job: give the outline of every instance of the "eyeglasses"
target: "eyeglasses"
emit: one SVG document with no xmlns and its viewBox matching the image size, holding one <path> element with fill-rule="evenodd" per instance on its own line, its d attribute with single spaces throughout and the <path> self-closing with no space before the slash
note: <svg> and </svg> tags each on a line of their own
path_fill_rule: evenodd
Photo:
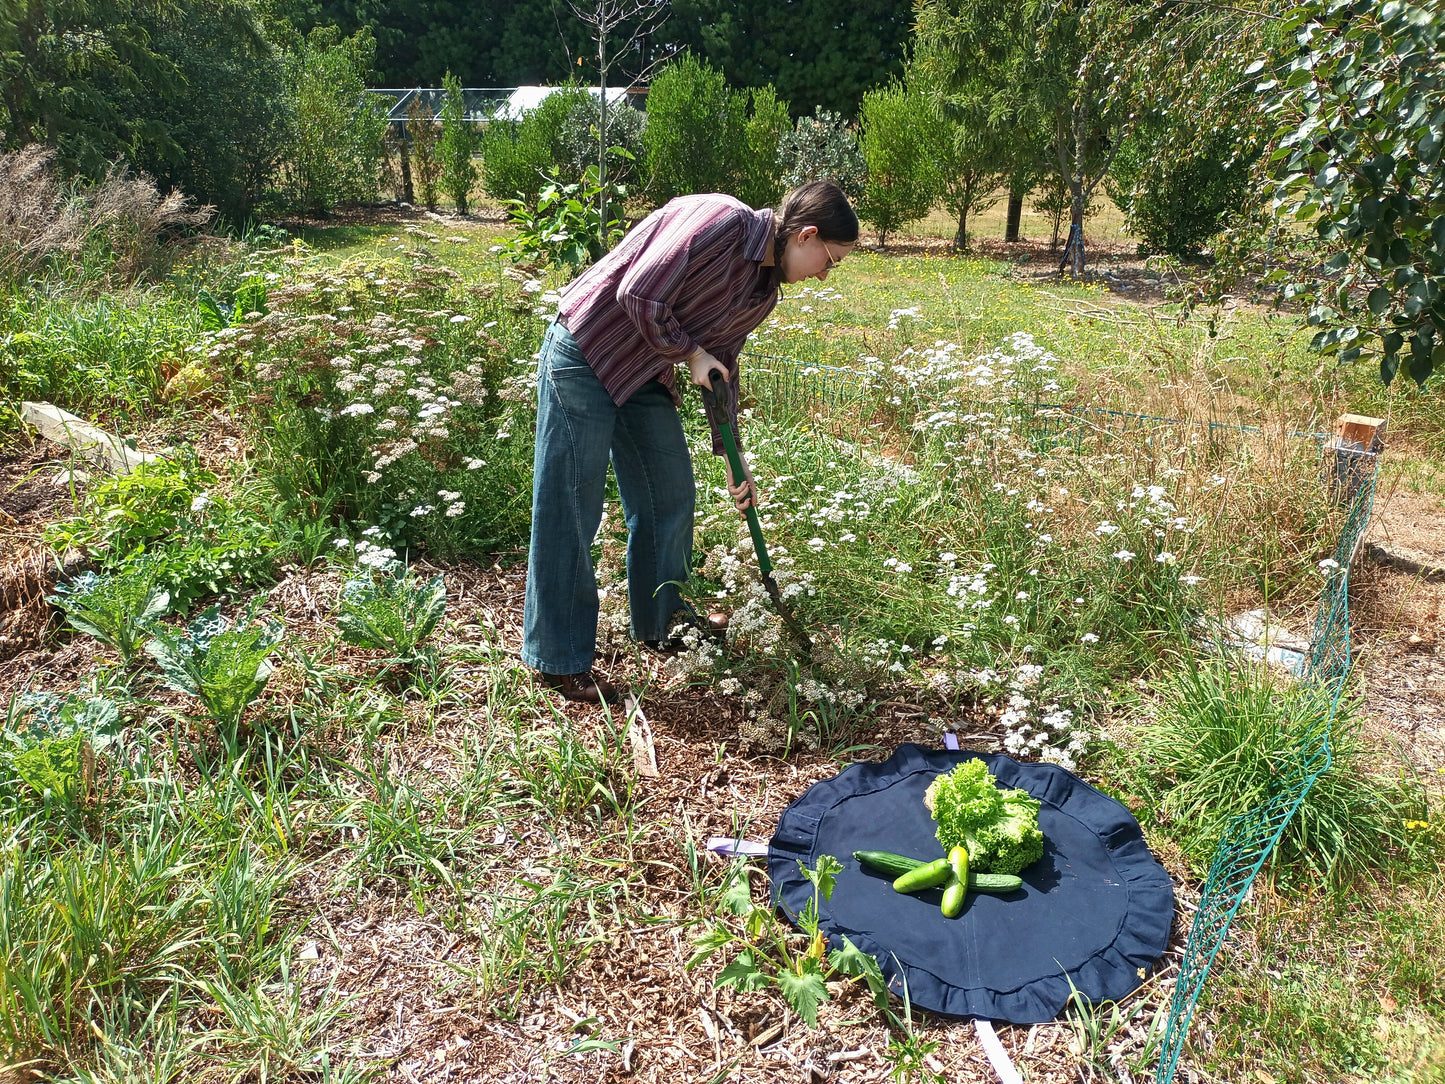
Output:
<svg viewBox="0 0 1445 1084">
<path fill-rule="evenodd" d="M 819 240 L 824 248 L 827 262 L 825 270 L 830 271 L 841 262 L 842 257 L 834 257 L 827 242 L 823 240 L 820 235 Z"/>
</svg>

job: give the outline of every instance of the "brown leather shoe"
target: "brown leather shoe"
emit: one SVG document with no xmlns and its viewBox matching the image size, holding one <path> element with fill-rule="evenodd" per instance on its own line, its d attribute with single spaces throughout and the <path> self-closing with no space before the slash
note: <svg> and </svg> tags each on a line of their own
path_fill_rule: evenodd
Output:
<svg viewBox="0 0 1445 1084">
<path fill-rule="evenodd" d="M 623 692 L 594 671 L 590 671 L 566 675 L 541 674 L 544 683 L 550 688 L 560 692 L 565 699 L 579 702 L 616 704 L 623 699 Z"/>
<path fill-rule="evenodd" d="M 731 615 L 727 612 L 713 612 L 708 615 L 706 623 L 707 630 L 711 635 L 720 636 L 728 631 Z"/>
</svg>

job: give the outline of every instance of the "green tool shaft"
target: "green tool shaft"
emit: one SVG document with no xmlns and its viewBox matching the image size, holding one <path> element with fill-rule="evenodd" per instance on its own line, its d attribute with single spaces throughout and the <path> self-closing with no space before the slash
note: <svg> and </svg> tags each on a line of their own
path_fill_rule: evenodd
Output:
<svg viewBox="0 0 1445 1084">
<path fill-rule="evenodd" d="M 772 567 L 755 507 L 751 505 L 744 512 L 754 545 L 763 584 L 785 626 L 805 657 L 811 657 L 812 642 L 783 600 L 777 584 L 772 574 Z M 716 419 L 734 483 L 738 484 L 746 477 L 734 432 L 726 408 L 726 399 L 719 381 L 715 379 L 712 387 L 703 387 L 702 392 Z M 756 490 L 754 486 L 753 498 L 756 502 Z"/>
<path fill-rule="evenodd" d="M 754 545 L 760 570 L 764 577 L 771 577 L 772 567 L 755 508 L 751 503 L 745 512 L 749 529 Z M 732 476 L 735 484 L 740 484 L 746 478 L 739 452 L 735 435 L 730 424 L 724 419 L 719 426 L 726 456 L 731 467 Z M 754 501 L 757 496 L 754 490 Z"/>
</svg>

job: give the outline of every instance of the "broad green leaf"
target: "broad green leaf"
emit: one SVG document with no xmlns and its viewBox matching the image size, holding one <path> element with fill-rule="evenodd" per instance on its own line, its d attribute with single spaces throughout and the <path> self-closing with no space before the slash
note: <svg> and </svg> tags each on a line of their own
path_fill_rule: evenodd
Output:
<svg viewBox="0 0 1445 1084">
<path fill-rule="evenodd" d="M 843 871 L 843 867 L 834 856 L 824 854 L 818 857 L 814 869 L 810 870 L 800 861 L 798 865 L 803 874 L 815 887 L 825 900 L 830 900 L 837 874 Z"/>
<path fill-rule="evenodd" d="M 1389 287 L 1382 285 L 1376 287 L 1369 292 L 1367 299 L 1368 308 L 1373 315 L 1380 316 L 1389 308 L 1393 295 Z"/>
<path fill-rule="evenodd" d="M 1436 351 L 1431 340 L 1421 336 L 1411 337 L 1410 343 L 1411 347 L 1409 369 L 1410 376 L 1420 384 L 1424 384 L 1431 374 L 1434 362 L 1434 355 Z"/>
<path fill-rule="evenodd" d="M 1398 352 L 1386 352 L 1381 356 L 1380 369 L 1382 382 L 1388 385 L 1392 382 L 1398 370 L 1399 364 L 1399 357 Z"/>
<path fill-rule="evenodd" d="M 746 950 L 720 972 L 714 984 L 715 988 L 734 987 L 745 992 L 764 988 L 773 979 L 757 967 L 752 950 Z"/>
<path fill-rule="evenodd" d="M 830 999 L 823 979 L 814 960 L 805 960 L 804 973 L 800 975 L 786 969 L 778 975 L 777 982 L 786 1001 L 810 1027 L 817 1027 L 818 1004 Z"/>
<path fill-rule="evenodd" d="M 718 951 L 734 941 L 734 937 L 725 927 L 716 926 L 694 940 L 695 951 L 685 964 L 685 969 L 690 970 L 708 959 Z"/>
<path fill-rule="evenodd" d="M 200 314 L 203 329 L 207 331 L 217 331 L 226 327 L 229 322 L 215 298 L 207 290 L 201 289 L 197 296 L 197 308 Z"/>
<path fill-rule="evenodd" d="M 751 890 L 748 872 L 748 864 L 744 861 L 738 861 L 734 865 L 720 899 L 720 904 L 723 910 L 735 915 L 746 915 L 752 907 Z"/>
<path fill-rule="evenodd" d="M 843 947 L 830 953 L 829 960 L 832 967 L 843 974 L 853 977 L 861 977 L 871 973 L 881 974 L 877 961 L 870 955 L 859 949 L 846 935 L 842 940 Z"/>
<path fill-rule="evenodd" d="M 49 792 L 67 801 L 73 799 L 83 770 L 85 734 L 77 732 L 67 738 L 47 738 L 15 755 L 12 760 L 13 767 L 20 779 L 41 795 Z"/>
</svg>

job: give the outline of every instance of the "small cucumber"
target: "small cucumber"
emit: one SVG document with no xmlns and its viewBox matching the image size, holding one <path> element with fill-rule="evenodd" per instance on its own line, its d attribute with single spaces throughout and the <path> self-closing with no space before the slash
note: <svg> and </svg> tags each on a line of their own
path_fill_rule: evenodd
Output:
<svg viewBox="0 0 1445 1084">
<path fill-rule="evenodd" d="M 967 893 L 967 886 L 950 873 L 949 879 L 942 896 L 941 909 L 943 916 L 950 919 L 955 918 L 962 912 Z"/>
<path fill-rule="evenodd" d="M 942 858 L 908 871 L 894 880 L 893 887 L 898 893 L 911 893 L 943 885 L 953 874 L 952 866 L 947 858 Z"/>
<path fill-rule="evenodd" d="M 993 894 L 1004 894 L 1015 891 L 1021 888 L 1023 884 L 1022 878 L 1016 875 L 981 873 L 970 872 L 968 880 L 968 890 Z"/>
<path fill-rule="evenodd" d="M 897 878 L 928 863 L 923 860 L 883 851 L 855 851 L 852 856 L 864 867 L 892 878 Z M 970 872 L 968 876 L 968 891 L 994 894 L 1006 894 L 1020 889 L 1023 884 L 1022 879 L 1015 875 Z"/>
<path fill-rule="evenodd" d="M 945 918 L 955 918 L 962 912 L 967 895 L 969 876 L 967 848 L 963 846 L 956 846 L 950 850 L 948 857 L 950 875 L 942 897 L 941 910 Z"/>
<path fill-rule="evenodd" d="M 855 851 L 852 856 L 864 867 L 886 875 L 891 878 L 896 878 L 927 863 L 922 860 L 882 851 Z"/>
</svg>

